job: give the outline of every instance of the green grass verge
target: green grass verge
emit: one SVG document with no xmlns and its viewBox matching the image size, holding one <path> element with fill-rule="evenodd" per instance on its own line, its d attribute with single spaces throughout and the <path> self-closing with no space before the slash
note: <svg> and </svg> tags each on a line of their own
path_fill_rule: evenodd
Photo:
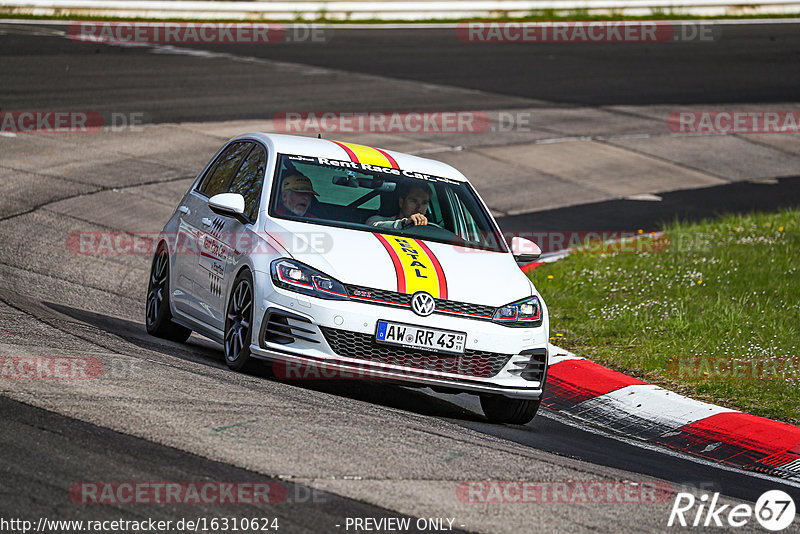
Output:
<svg viewBox="0 0 800 534">
<path fill-rule="evenodd" d="M 771 213 L 726 216 L 720 219 L 691 224 L 675 222 L 664 227 L 669 246 L 660 252 L 667 240 L 656 240 L 645 234 L 636 248 L 645 252 L 604 252 L 598 247 L 589 247 L 558 262 L 541 266 L 529 274 L 550 307 L 552 343 L 606 366 L 699 399 L 794 424 L 800 423 L 800 210 L 794 209 Z"/>
<path fill-rule="evenodd" d="M 372 19 L 356 20 L 345 20 L 321 18 L 315 19 L 304 19 L 299 13 L 295 20 L 253 19 L 237 19 L 215 18 L 206 19 L 184 18 L 113 17 L 109 16 L 89 16 L 77 14 L 57 15 L 34 15 L 16 12 L 0 8 L 0 18 L 7 19 L 62 21 L 128 21 L 177 22 L 205 22 L 209 21 L 222 22 L 265 23 L 350 24 L 413 24 L 424 23 L 437 24 L 467 22 L 521 22 L 584 21 L 615 21 L 664 20 L 710 20 L 787 19 L 800 18 L 800 13 L 772 14 L 746 14 L 707 16 L 692 15 L 673 10 L 663 11 L 653 10 L 650 15 L 628 16 L 620 13 L 606 14 L 593 14 L 585 10 L 564 11 L 548 10 L 536 10 L 525 17 L 511 18 L 506 17 L 494 18 L 447 19 L 389 20 Z"/>
</svg>

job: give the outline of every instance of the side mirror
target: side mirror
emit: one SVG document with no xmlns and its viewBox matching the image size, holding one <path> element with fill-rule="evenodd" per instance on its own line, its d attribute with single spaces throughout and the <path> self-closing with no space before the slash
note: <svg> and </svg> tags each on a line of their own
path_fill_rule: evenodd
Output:
<svg viewBox="0 0 800 534">
<path fill-rule="evenodd" d="M 515 260 L 519 263 L 527 263 L 532 262 L 539 258 L 541 254 L 541 248 L 535 243 L 527 239 L 519 237 L 513 237 L 511 243 L 511 250 Z"/>
<path fill-rule="evenodd" d="M 244 216 L 245 202 L 243 196 L 237 193 L 223 193 L 212 196 L 208 201 L 209 208 L 215 213 L 220 215 L 234 218 L 244 223 L 250 222 Z"/>
</svg>

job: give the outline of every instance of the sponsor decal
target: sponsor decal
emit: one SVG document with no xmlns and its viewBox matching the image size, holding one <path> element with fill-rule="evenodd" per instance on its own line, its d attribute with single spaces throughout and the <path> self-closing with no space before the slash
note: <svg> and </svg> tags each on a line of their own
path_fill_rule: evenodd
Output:
<svg viewBox="0 0 800 534">
<path fill-rule="evenodd" d="M 201 234 L 199 238 L 200 244 L 201 255 L 207 257 L 220 261 L 224 261 L 228 256 L 228 252 L 224 244 L 214 237 L 209 234 Z"/>
<path fill-rule="evenodd" d="M 386 152 L 380 149 L 352 143 L 347 143 L 335 141 L 331 141 L 342 148 L 347 154 L 351 162 L 358 163 L 364 163 L 370 165 L 375 165 L 381 167 L 388 167 L 392 169 L 400 169 L 394 158 Z"/>
<path fill-rule="evenodd" d="M 219 239 L 225 223 L 223 219 L 219 218 L 215 218 L 208 233 L 198 233 L 197 240 L 200 248 L 199 265 L 213 275 L 220 277 L 224 275 L 224 266 L 230 255 L 230 249 Z M 212 283 L 212 293 L 218 292 L 218 287 Z"/>
<path fill-rule="evenodd" d="M 362 170 L 372 172 L 377 172 L 395 177 L 404 177 L 430 181 L 454 184 L 459 184 L 459 181 L 409 170 L 402 170 L 396 167 L 396 160 L 380 159 L 384 156 L 379 157 L 374 154 L 385 154 L 383 151 L 356 155 L 356 153 L 352 151 L 352 147 L 361 145 L 348 144 L 335 142 L 336 144 L 348 149 L 352 155 L 350 160 L 338 160 L 322 157 L 315 158 L 316 162 L 321 165 L 346 169 Z M 365 159 L 369 160 L 369 162 L 362 161 Z M 391 158 L 388 154 L 385 155 Z"/>
<path fill-rule="evenodd" d="M 393 263 L 397 277 L 397 291 L 401 293 L 413 294 L 422 291 L 427 293 L 435 298 L 447 300 L 447 284 L 443 269 L 434 254 L 421 240 L 412 238 L 373 233 L 387 251 Z"/>
</svg>

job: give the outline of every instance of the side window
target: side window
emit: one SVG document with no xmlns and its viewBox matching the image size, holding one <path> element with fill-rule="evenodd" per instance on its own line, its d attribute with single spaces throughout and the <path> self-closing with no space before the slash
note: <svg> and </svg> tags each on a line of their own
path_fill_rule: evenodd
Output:
<svg viewBox="0 0 800 534">
<path fill-rule="evenodd" d="M 429 213 L 432 222 L 444 222 L 443 219 L 442 212 L 438 195 L 438 188 L 435 186 L 431 187 L 432 192 L 432 196 L 429 203 Z"/>
<path fill-rule="evenodd" d="M 266 155 L 262 146 L 256 145 L 244 161 L 241 166 L 230 185 L 228 192 L 241 194 L 245 200 L 245 216 L 252 221 L 256 218 L 265 171 L 266 163 Z"/>
<path fill-rule="evenodd" d="M 481 233 L 476 223 L 472 214 L 469 210 L 465 209 L 464 210 L 466 236 L 465 240 L 473 242 L 480 242 L 481 238 Z"/>
<path fill-rule="evenodd" d="M 487 232 L 483 232 L 477 224 L 475 212 L 479 212 L 479 208 L 473 201 L 467 204 L 464 203 L 463 198 L 470 198 L 459 196 L 453 191 L 448 189 L 447 194 L 447 199 L 454 218 L 454 232 L 465 241 L 476 244 L 486 244 L 490 236 Z"/>
<path fill-rule="evenodd" d="M 233 174 L 236 170 L 245 154 L 251 148 L 252 144 L 248 142 L 238 142 L 230 145 L 218 158 L 213 169 L 208 174 L 201 185 L 198 190 L 206 196 L 211 197 L 217 194 L 224 192 Z"/>
</svg>

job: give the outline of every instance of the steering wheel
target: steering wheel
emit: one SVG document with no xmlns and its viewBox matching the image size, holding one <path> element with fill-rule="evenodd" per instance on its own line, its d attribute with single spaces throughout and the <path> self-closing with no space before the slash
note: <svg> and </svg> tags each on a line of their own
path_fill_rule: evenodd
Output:
<svg viewBox="0 0 800 534">
<path fill-rule="evenodd" d="M 431 226 L 444 229 L 443 228 L 443 227 L 439 224 L 428 221 L 426 225 L 419 225 L 422 226 Z M 413 222 L 409 220 L 407 223 L 403 224 L 402 229 L 405 229 L 414 226 L 418 226 L 413 224 Z"/>
</svg>

